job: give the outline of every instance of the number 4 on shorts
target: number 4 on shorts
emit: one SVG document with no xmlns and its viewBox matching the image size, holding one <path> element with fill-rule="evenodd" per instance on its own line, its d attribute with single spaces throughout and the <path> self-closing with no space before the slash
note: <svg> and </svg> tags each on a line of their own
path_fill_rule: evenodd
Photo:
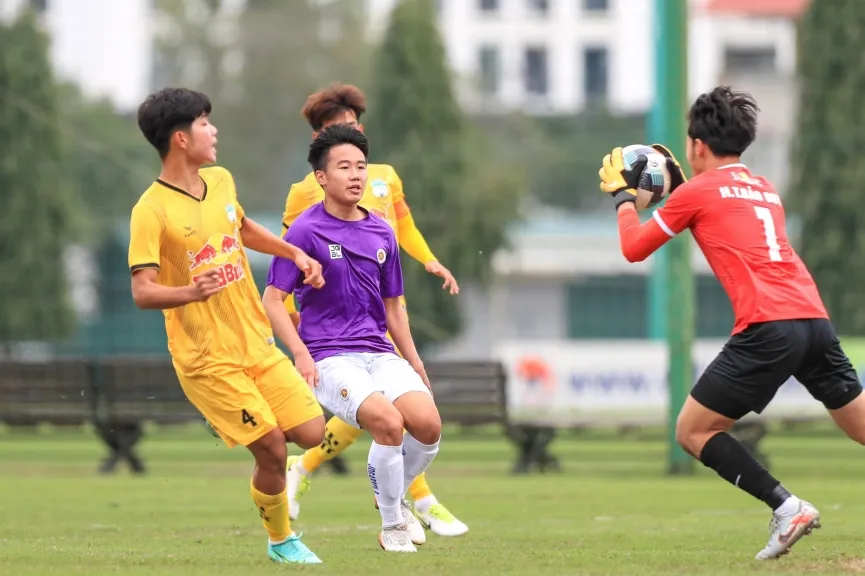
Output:
<svg viewBox="0 0 865 576">
<path fill-rule="evenodd" d="M 250 424 L 254 427 L 256 427 L 257 423 L 253 416 L 244 408 L 242 411 L 242 424 Z"/>
</svg>

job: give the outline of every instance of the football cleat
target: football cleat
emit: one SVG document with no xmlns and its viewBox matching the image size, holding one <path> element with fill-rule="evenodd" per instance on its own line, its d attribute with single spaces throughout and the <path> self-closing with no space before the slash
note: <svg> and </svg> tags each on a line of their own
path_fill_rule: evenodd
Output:
<svg viewBox="0 0 865 576">
<path fill-rule="evenodd" d="M 297 469 L 297 464 L 300 460 L 301 456 L 289 456 L 287 460 L 286 486 L 289 505 L 289 516 L 291 520 L 295 520 L 299 517 L 300 509 L 299 498 L 310 489 L 310 481 L 309 477 L 301 474 Z"/>
<path fill-rule="evenodd" d="M 449 537 L 461 536 L 469 531 L 468 526 L 457 518 L 442 504 L 436 503 L 423 512 L 417 511 L 416 513 L 418 518 L 423 525 L 438 536 Z"/>
<path fill-rule="evenodd" d="M 378 537 L 381 548 L 386 551 L 391 552 L 416 552 L 417 550 L 410 538 L 406 524 L 402 524 L 393 527 L 383 528 Z"/>
<path fill-rule="evenodd" d="M 273 563 L 317 564 L 323 563 L 300 539 L 302 535 L 292 535 L 283 542 L 276 544 L 268 543 L 268 556 Z"/>
<path fill-rule="evenodd" d="M 821 527 L 819 511 L 811 504 L 804 500 L 800 502 L 799 509 L 796 514 L 782 516 L 775 513 L 769 527 L 770 537 L 766 547 L 757 554 L 755 558 L 759 560 L 774 559 L 787 554 L 795 543 L 804 536 L 809 535 L 813 530 Z"/>
<path fill-rule="evenodd" d="M 409 535 L 412 543 L 416 545 L 423 545 L 426 541 L 426 536 L 424 528 L 414 514 L 411 503 L 407 499 L 403 498 L 401 501 L 401 511 L 406 524 Z"/>
</svg>

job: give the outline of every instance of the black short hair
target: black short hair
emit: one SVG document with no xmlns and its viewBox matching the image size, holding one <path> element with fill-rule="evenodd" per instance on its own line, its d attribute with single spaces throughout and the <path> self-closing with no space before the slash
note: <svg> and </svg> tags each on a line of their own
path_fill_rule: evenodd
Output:
<svg viewBox="0 0 865 576">
<path fill-rule="evenodd" d="M 349 144 L 359 148 L 366 159 L 369 154 L 369 142 L 366 136 L 358 130 L 346 125 L 339 124 L 330 126 L 319 133 L 309 146 L 308 161 L 313 170 L 323 170 L 327 163 L 330 150 L 338 145 Z"/>
<path fill-rule="evenodd" d="M 758 106 L 750 94 L 743 92 L 735 92 L 728 86 L 720 86 L 699 96 L 691 107 L 688 113 L 688 135 L 693 139 L 699 139 L 717 156 L 741 156 L 753 142 L 756 136 Z"/>
<path fill-rule="evenodd" d="M 178 130 L 188 130 L 193 122 L 201 116 L 210 114 L 212 106 L 209 98 L 203 93 L 183 88 L 165 88 L 149 95 L 139 107 L 137 115 L 138 126 L 142 133 L 148 141 L 158 152 L 161 158 L 165 158 L 169 151 L 171 136 Z"/>
</svg>

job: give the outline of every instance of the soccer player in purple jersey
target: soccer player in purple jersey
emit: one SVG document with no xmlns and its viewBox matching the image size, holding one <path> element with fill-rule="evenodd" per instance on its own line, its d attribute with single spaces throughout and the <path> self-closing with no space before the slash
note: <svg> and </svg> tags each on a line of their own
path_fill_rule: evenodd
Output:
<svg viewBox="0 0 865 576">
<path fill-rule="evenodd" d="M 373 438 L 368 459 L 368 473 L 383 521 L 378 543 L 385 551 L 413 552 L 408 523 L 417 521 L 404 494 L 411 482 L 429 466 L 438 451 L 442 423 L 430 391 L 428 379 L 411 335 L 406 314 L 400 303 L 403 287 L 398 245 L 392 228 L 383 220 L 358 206 L 366 185 L 369 142 L 360 131 L 345 125 L 336 125 L 323 130 L 310 146 L 308 160 L 325 194 L 324 200 L 305 211 L 288 230 L 284 238 L 321 263 L 326 283 L 320 290 L 309 290 L 295 264 L 282 258 L 273 259 L 262 301 L 275 333 L 293 353 L 297 369 L 313 388 L 318 401 L 344 422 L 367 430 Z M 293 292 L 299 299 L 302 317 L 296 331 L 283 302 Z M 403 357 L 398 356 L 386 334 L 388 330 Z"/>
</svg>

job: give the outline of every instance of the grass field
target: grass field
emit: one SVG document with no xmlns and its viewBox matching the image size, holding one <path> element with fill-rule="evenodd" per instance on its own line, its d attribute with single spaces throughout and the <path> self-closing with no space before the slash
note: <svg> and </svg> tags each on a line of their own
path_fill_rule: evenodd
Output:
<svg viewBox="0 0 865 576">
<path fill-rule="evenodd" d="M 432 536 L 416 555 L 383 554 L 375 541 L 379 519 L 364 472 L 366 441 L 349 451 L 352 477 L 338 479 L 321 472 L 303 502 L 303 515 L 295 527 L 325 564 L 305 567 L 271 565 L 265 557 L 265 537 L 248 494 L 249 459 L 242 450 L 226 450 L 200 428 L 157 432 L 140 446 L 151 469 L 146 477 L 95 475 L 96 466 L 104 451 L 94 438 L 84 433 L 0 434 L 0 575 L 240 575 L 294 572 L 347 575 L 420 574 L 641 575 L 836 574 L 865 573 L 865 545 L 863 541 L 865 454 L 860 447 L 826 431 L 805 431 L 798 436 L 771 435 L 766 444 L 774 469 L 789 488 L 822 508 L 824 528 L 798 544 L 791 555 L 776 562 L 758 563 L 751 558 L 766 542 L 769 511 L 700 467 L 693 478 L 664 477 L 665 449 L 659 435 L 653 438 L 564 435 L 553 445 L 565 468 L 561 475 L 513 477 L 508 474 L 513 450 L 494 434 L 446 437 L 442 454 L 434 464 L 429 479 L 438 496 L 472 528 L 468 535 L 453 540 Z"/>
</svg>

